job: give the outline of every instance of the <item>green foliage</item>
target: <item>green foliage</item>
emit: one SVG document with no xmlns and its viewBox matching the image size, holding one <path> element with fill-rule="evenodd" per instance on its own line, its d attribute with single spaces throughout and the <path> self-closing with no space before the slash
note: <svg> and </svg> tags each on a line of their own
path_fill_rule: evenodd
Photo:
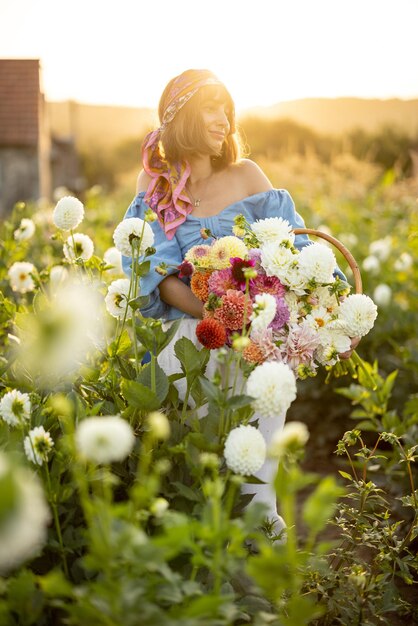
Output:
<svg viewBox="0 0 418 626">
<path fill-rule="evenodd" d="M 142 318 L 140 295 L 132 290 L 126 318 L 109 320 L 104 344 L 91 346 L 84 364 L 56 386 L 38 388 L 30 372 L 15 368 L 16 321 L 39 312 L 39 295 L 13 293 L 7 277 L 8 267 L 17 260 L 32 260 L 38 269 L 38 291 L 50 292 L 50 266 L 62 263 L 61 242 L 46 220 L 31 241 L 17 242 L 12 235 L 22 216 L 34 216 L 33 206 L 18 207 L 3 226 L 0 259 L 0 381 L 1 395 L 14 388 L 29 392 L 32 404 L 31 423 L 14 429 L 0 422 L 0 440 L 13 464 L 31 466 L 41 482 L 51 515 L 47 539 L 37 552 L 4 573 L 0 581 L 0 624 L 26 624 L 214 626 L 247 624 L 266 625 L 397 624 L 399 619 L 411 624 L 417 618 L 409 590 L 417 585 L 417 507 L 416 468 L 418 418 L 416 313 L 411 305 L 416 283 L 416 267 L 397 271 L 393 261 L 407 248 L 414 253 L 417 245 L 410 222 L 416 210 L 412 200 L 397 193 L 395 180 L 376 180 L 360 201 L 335 195 L 329 208 L 322 190 L 310 198 L 321 209 L 315 219 L 327 221 L 337 236 L 355 232 L 354 253 L 360 261 L 368 255 L 368 243 L 391 233 L 392 260 L 381 260 L 386 282 L 394 289 L 393 301 L 381 308 L 374 333 L 358 347 L 364 359 L 354 372 L 355 378 L 338 377 L 326 386 L 322 377 L 301 383 L 294 411 L 337 443 L 335 475 L 304 470 L 304 459 L 288 450 L 278 461 L 276 491 L 287 528 L 281 537 L 265 521 L 263 506 L 246 507 L 248 499 L 239 494 L 243 478 L 228 470 L 222 451 L 230 429 L 253 418 L 251 398 L 242 393 L 230 370 L 238 367 L 246 377 L 245 365 L 221 352 L 215 376 L 206 376 L 209 353 L 183 337 L 173 346 L 181 372 L 167 377 L 157 358 L 172 341 L 178 324 L 166 328 L 158 321 Z M 93 464 L 81 455 L 74 435 L 79 425 L 90 416 L 121 415 L 135 433 L 135 446 L 126 458 L 106 464 Z M 111 242 L 109 226 L 115 224 L 110 201 L 96 192 L 88 194 L 86 228 L 97 235 L 97 251 L 91 262 L 65 266 L 85 280 L 96 279 L 102 296 L 113 277 L 102 261 L 102 253 Z M 22 441 L 30 427 L 42 426 L 50 433 L 55 445 L 47 463 L 39 467 L 24 457 Z M 1 476 L 0 529 L 18 500 L 7 472 Z M 148 413 L 158 410 L 170 423 L 167 437 L 154 430 Z M 382 277 L 362 273 L 367 291 L 372 291 Z M 372 217 L 376 203 L 381 208 L 379 225 Z M 147 271 L 146 262 L 133 264 L 135 272 Z M 322 442 L 311 434 L 311 445 L 318 449 Z M 150 363 L 143 363 L 144 352 L 150 352 Z M 361 205 L 364 221 L 357 220 Z"/>
</svg>

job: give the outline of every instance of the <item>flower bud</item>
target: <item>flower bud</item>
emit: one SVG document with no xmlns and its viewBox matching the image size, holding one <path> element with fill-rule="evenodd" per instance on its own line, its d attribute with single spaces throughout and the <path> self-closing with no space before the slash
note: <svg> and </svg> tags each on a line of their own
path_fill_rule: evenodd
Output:
<svg viewBox="0 0 418 626">
<path fill-rule="evenodd" d="M 160 497 L 154 500 L 150 506 L 150 512 L 156 517 L 160 517 L 165 513 L 169 506 L 169 505 L 168 501 L 164 498 Z"/>
<path fill-rule="evenodd" d="M 257 276 L 257 270 L 253 267 L 244 267 L 242 270 L 243 273 L 245 278 L 248 279 L 255 279 Z"/>
<path fill-rule="evenodd" d="M 155 222 L 158 218 L 157 214 L 152 210 L 153 209 L 147 208 L 144 214 L 144 218 L 146 222 L 150 223 Z"/>
<path fill-rule="evenodd" d="M 244 237 L 245 233 L 245 230 L 240 226 L 236 224 L 233 228 L 232 231 L 235 236 L 240 238 Z"/>
<path fill-rule="evenodd" d="M 201 228 L 200 231 L 200 235 L 203 240 L 206 240 L 213 237 L 213 236 L 210 229 L 208 228 Z"/>
<path fill-rule="evenodd" d="M 210 469 L 217 470 L 219 467 L 219 460 L 218 456 L 214 453 L 206 452 L 202 452 L 199 458 L 201 463 L 203 467 Z"/>
<path fill-rule="evenodd" d="M 170 426 L 169 422 L 167 418 L 163 413 L 157 411 L 153 411 L 148 416 L 148 422 L 150 429 L 150 431 L 155 438 L 163 440 L 168 438 L 170 434 Z"/>
<path fill-rule="evenodd" d="M 155 267 L 155 271 L 159 274 L 163 276 L 166 276 L 168 272 L 165 266 L 166 265 L 165 263 L 161 263 L 161 264 Z"/>
<path fill-rule="evenodd" d="M 248 337 L 241 336 L 237 336 L 233 339 L 232 344 L 232 348 L 238 352 L 242 352 L 250 345 L 251 341 Z"/>
</svg>

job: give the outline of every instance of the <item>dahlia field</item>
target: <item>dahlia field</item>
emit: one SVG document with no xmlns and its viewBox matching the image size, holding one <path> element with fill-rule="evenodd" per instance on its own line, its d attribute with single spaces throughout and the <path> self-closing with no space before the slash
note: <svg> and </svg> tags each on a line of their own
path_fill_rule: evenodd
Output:
<svg viewBox="0 0 418 626">
<path fill-rule="evenodd" d="M 52 202 L 18 203 L 0 226 L 0 624 L 166 626 L 386 624 L 417 623 L 417 511 L 418 357 L 417 182 L 340 155 L 329 167 L 310 159 L 260 163 L 275 185 L 289 189 L 307 226 L 334 235 L 351 251 L 360 266 L 364 293 L 360 307 L 343 305 L 350 296 L 345 282 L 332 276 L 334 257 L 350 283 L 353 277 L 345 259 L 335 250 L 305 253 L 296 267 L 292 240 L 282 245 L 280 256 L 270 241 L 258 260 L 247 251 L 258 248 L 250 237 L 282 230 L 283 224 L 265 225 L 251 235 L 242 223 L 242 247 L 234 241 L 225 266 L 212 267 L 205 284 L 206 314 L 199 348 L 184 336 L 171 345 L 179 362 L 179 373 L 164 372 L 158 357 L 174 338 L 179 322 L 167 326 L 140 313 L 147 300 L 137 280 L 149 273 L 153 254 L 152 212 L 143 220 L 121 220 L 131 198 L 123 189 L 109 196 L 96 186 L 78 198 L 61 188 Z M 255 474 L 267 457 L 277 463 L 276 489 L 279 509 L 287 528 L 278 534 L 265 518 L 265 509 L 239 490 L 243 483 L 258 483 Z M 272 418 L 287 408 L 287 424 L 267 443 L 257 427 L 256 412 Z M 354 359 L 347 362 L 337 360 L 353 333 L 363 335 Z M 180 270 L 194 275 L 197 288 L 203 290 L 198 260 L 192 253 Z M 123 275 L 120 254 L 131 257 L 132 276 Z M 308 337 L 303 356 L 294 348 Z M 241 302 L 253 288 L 251 306 Z M 234 316 L 228 314 L 227 303 L 233 302 Z M 273 269 L 263 279 L 263 266 Z"/>
</svg>

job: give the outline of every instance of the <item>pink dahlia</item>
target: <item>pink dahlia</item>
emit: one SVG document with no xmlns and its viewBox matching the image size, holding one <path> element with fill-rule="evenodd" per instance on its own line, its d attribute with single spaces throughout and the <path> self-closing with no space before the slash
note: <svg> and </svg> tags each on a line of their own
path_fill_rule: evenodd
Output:
<svg viewBox="0 0 418 626">
<path fill-rule="evenodd" d="M 215 310 L 215 318 L 231 330 L 237 330 L 243 327 L 245 317 L 248 324 L 252 313 L 252 304 L 250 299 L 243 292 L 229 289 L 222 298 L 222 303 L 220 307 Z"/>
<path fill-rule="evenodd" d="M 299 325 L 294 324 L 290 328 L 287 340 L 281 347 L 283 362 L 287 363 L 293 370 L 297 369 L 299 365 L 305 365 L 309 364 L 313 365 L 313 356 L 316 349 L 320 343 L 320 335 L 306 324 Z"/>
<path fill-rule="evenodd" d="M 209 291 L 214 293 L 218 296 L 222 296 L 226 294 L 227 291 L 233 289 L 233 290 L 237 288 L 236 282 L 233 278 L 231 268 L 227 268 L 219 270 L 213 272 L 209 279 L 208 284 Z"/>
<path fill-rule="evenodd" d="M 280 348 L 277 346 L 273 337 L 273 331 L 271 327 L 266 328 L 268 329 L 258 330 L 251 333 L 251 339 L 260 349 L 263 354 L 264 360 L 271 361 L 282 361 L 282 358 Z"/>
<path fill-rule="evenodd" d="M 263 293 L 268 293 L 275 296 L 283 297 L 286 292 L 285 288 L 280 281 L 276 276 L 267 276 L 262 274 L 258 274 L 256 278 L 250 281 L 250 295 L 253 299 L 257 295 Z"/>
</svg>

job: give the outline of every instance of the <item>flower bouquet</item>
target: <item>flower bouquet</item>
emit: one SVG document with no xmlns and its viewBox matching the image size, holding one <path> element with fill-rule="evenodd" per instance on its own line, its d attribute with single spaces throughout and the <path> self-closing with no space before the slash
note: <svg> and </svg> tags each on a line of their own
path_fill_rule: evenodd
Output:
<svg viewBox="0 0 418 626">
<path fill-rule="evenodd" d="M 305 232 L 322 235 L 318 232 L 300 229 L 295 232 L 287 221 L 280 218 L 269 218 L 248 224 L 243 216 L 235 217 L 234 235 L 215 239 L 211 243 L 194 246 L 187 253 L 180 267 L 180 276 L 189 276 L 192 292 L 204 303 L 205 318 L 196 327 L 197 337 L 205 348 L 214 349 L 226 345 L 241 352 L 244 359 L 253 364 L 260 364 L 266 361 L 282 362 L 290 367 L 298 379 L 315 376 L 318 366 L 332 367 L 339 362 L 339 355 L 350 350 L 351 338 L 364 336 L 371 330 L 377 315 L 377 307 L 369 297 L 361 293 L 350 294 L 351 286 L 336 273 L 337 263 L 333 250 L 322 243 L 310 243 L 299 250 L 294 243 L 296 233 Z M 361 279 L 356 277 L 356 290 L 361 292 Z M 209 231 L 206 236 L 213 237 Z M 328 237 L 333 242 L 338 241 Z"/>
</svg>

